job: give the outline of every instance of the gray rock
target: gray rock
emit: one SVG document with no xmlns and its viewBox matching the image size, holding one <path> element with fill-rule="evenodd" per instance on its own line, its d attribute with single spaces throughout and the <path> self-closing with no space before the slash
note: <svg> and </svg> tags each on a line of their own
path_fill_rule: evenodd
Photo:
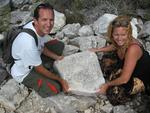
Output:
<svg viewBox="0 0 150 113">
<path fill-rule="evenodd" d="M 46 99 L 41 97 L 34 91 L 32 91 L 28 97 L 23 101 L 20 107 L 16 110 L 17 112 L 18 113 L 51 113 L 51 109 L 49 108 L 53 107 L 51 105 L 46 103 L 46 101 L 49 99 L 44 100 Z"/>
<path fill-rule="evenodd" d="M 77 36 L 78 36 L 78 32 L 81 26 L 79 23 L 75 23 L 77 24 L 68 24 L 64 27 L 62 31 L 66 37 L 67 37 L 71 39 Z"/>
<path fill-rule="evenodd" d="M 10 79 L 2 88 L 1 86 L 0 95 L 0 104 L 4 106 L 4 108 L 10 109 L 12 111 L 16 110 L 16 108 L 20 106 L 21 102 L 25 99 L 28 94 L 28 90 L 22 85 L 20 85 L 12 79 Z"/>
<path fill-rule="evenodd" d="M 0 24 L 1 24 L 0 28 L 0 32 L 2 32 L 8 29 L 9 28 L 10 18 L 10 11 L 11 11 L 9 3 L 10 3 L 10 0 L 0 0 Z"/>
<path fill-rule="evenodd" d="M 95 34 L 99 35 L 100 34 L 106 34 L 107 32 L 108 27 L 111 21 L 113 21 L 117 16 L 113 14 L 109 14 L 105 13 L 107 14 L 102 15 L 98 20 L 94 22 L 93 27 L 94 32 L 95 30 Z M 135 18 L 133 18 L 130 23 L 131 23 L 131 26 L 133 30 L 132 35 L 133 37 L 137 38 L 137 27 L 134 25 L 138 24 L 137 19 Z"/>
<path fill-rule="evenodd" d="M 137 112 L 130 108 L 122 105 L 118 106 L 116 106 L 113 108 L 113 112 L 116 113 L 137 113 Z"/>
<path fill-rule="evenodd" d="M 143 28 L 139 33 L 139 36 L 137 37 L 144 39 L 149 37 L 150 35 L 150 21 L 148 21 L 144 23 Z"/>
<path fill-rule="evenodd" d="M 82 110 L 82 111 L 86 109 L 90 106 L 96 103 L 96 100 L 93 99 L 89 97 L 81 96 L 75 96 L 75 95 L 73 96 L 69 95 L 71 96 L 67 95 L 69 96 L 61 94 L 56 96 L 46 98 L 48 99 L 50 104 L 48 105 L 52 105 L 52 107 L 56 109 L 54 110 L 58 113 L 76 113 L 76 111 Z"/>
<path fill-rule="evenodd" d="M 79 46 L 81 51 L 84 51 L 89 49 L 90 48 L 95 48 L 100 47 L 98 48 L 103 47 L 104 47 L 106 43 L 106 40 L 97 36 L 87 36 L 85 37 L 79 37 Z"/>
<path fill-rule="evenodd" d="M 11 0 L 12 4 L 11 4 L 13 8 L 20 8 L 24 5 L 28 3 L 30 3 L 31 5 L 32 1 L 33 0 Z"/>
<path fill-rule="evenodd" d="M 11 8 L 10 10 L 10 4 L 9 6 L 10 0 L 0 0 L 0 16 L 3 15 L 4 15 L 10 12 Z"/>
<path fill-rule="evenodd" d="M 0 86 L 6 79 L 7 78 L 10 76 L 8 73 L 4 68 L 5 67 L 2 67 L 1 63 L 0 66 Z"/>
<path fill-rule="evenodd" d="M 82 26 L 79 30 L 79 33 L 77 33 L 81 36 L 89 36 L 94 35 L 94 33 L 92 27 L 88 25 L 86 25 Z"/>
<path fill-rule="evenodd" d="M 96 20 L 93 25 L 93 29 L 95 32 L 95 34 L 100 35 L 98 34 L 106 33 L 107 32 L 107 28 L 109 24 L 113 19 L 117 17 L 116 15 L 112 14 L 104 14 L 103 16 L 99 17 L 100 18 Z"/>
<path fill-rule="evenodd" d="M 19 10 L 11 12 L 11 24 L 14 26 L 18 26 L 23 25 L 27 22 L 32 20 L 31 13 L 30 11 L 20 11 Z"/>
<path fill-rule="evenodd" d="M 0 113 L 5 113 L 5 112 L 4 108 L 0 108 Z"/>
<path fill-rule="evenodd" d="M 65 45 L 64 52 L 63 50 L 63 55 L 66 56 L 76 53 L 79 51 L 79 48 L 75 46 L 71 45 Z"/>
</svg>

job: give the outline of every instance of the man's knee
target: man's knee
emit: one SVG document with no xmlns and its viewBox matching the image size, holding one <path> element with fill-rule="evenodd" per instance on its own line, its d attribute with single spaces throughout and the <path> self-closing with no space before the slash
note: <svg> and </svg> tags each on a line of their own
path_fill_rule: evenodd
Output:
<svg viewBox="0 0 150 113">
<path fill-rule="evenodd" d="M 62 53 L 64 49 L 65 46 L 63 42 L 59 41 L 58 41 L 54 43 L 49 42 L 44 45 L 51 51 L 57 54 L 58 55 L 62 55 Z"/>
</svg>

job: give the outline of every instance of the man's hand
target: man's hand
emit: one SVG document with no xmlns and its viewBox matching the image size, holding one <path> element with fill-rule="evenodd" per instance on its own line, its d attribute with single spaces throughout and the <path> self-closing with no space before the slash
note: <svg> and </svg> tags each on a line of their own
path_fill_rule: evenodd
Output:
<svg viewBox="0 0 150 113">
<path fill-rule="evenodd" d="M 62 60 L 64 57 L 65 56 L 58 56 L 56 60 Z"/>
<path fill-rule="evenodd" d="M 62 79 L 61 82 L 63 89 L 63 90 L 65 93 L 68 92 L 69 86 L 66 80 Z"/>
</svg>

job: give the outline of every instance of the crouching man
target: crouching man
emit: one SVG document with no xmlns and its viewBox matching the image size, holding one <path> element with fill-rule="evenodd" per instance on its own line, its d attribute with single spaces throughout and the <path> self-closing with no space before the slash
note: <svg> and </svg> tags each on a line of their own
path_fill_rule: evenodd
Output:
<svg viewBox="0 0 150 113">
<path fill-rule="evenodd" d="M 43 4 L 38 5 L 34 11 L 34 16 L 33 21 L 25 25 L 24 28 L 32 29 L 36 34 L 38 39 L 38 46 L 37 46 L 34 38 L 27 33 L 23 32 L 22 32 L 17 36 L 12 45 L 12 55 L 14 59 L 17 59 L 11 68 L 11 74 L 12 76 L 17 82 L 22 83 L 29 88 L 31 88 L 38 92 L 42 97 L 45 97 L 53 95 L 58 93 L 62 90 L 61 89 L 65 92 L 67 92 L 68 88 L 68 83 L 57 75 L 51 72 L 48 68 L 49 67 L 50 69 L 50 65 L 47 66 L 47 68 L 45 67 L 45 63 L 52 62 L 48 64 L 51 64 L 52 64 L 54 60 L 62 60 L 64 56 L 61 56 L 62 51 L 64 47 L 63 43 L 58 41 L 56 44 L 51 44 L 46 36 L 47 35 L 49 34 L 53 27 L 54 23 L 54 12 L 53 8 L 50 4 L 46 3 L 41 3 Z"/>
</svg>

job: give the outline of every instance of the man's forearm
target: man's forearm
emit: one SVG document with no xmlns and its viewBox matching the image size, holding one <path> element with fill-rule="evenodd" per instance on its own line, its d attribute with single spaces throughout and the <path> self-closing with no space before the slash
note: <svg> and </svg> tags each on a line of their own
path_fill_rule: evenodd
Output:
<svg viewBox="0 0 150 113">
<path fill-rule="evenodd" d="M 62 82 L 62 79 L 56 75 L 52 73 L 45 68 L 41 65 L 37 66 L 35 68 L 36 71 L 44 76 L 45 76 L 51 79 L 56 80 L 60 82 Z"/>
</svg>

